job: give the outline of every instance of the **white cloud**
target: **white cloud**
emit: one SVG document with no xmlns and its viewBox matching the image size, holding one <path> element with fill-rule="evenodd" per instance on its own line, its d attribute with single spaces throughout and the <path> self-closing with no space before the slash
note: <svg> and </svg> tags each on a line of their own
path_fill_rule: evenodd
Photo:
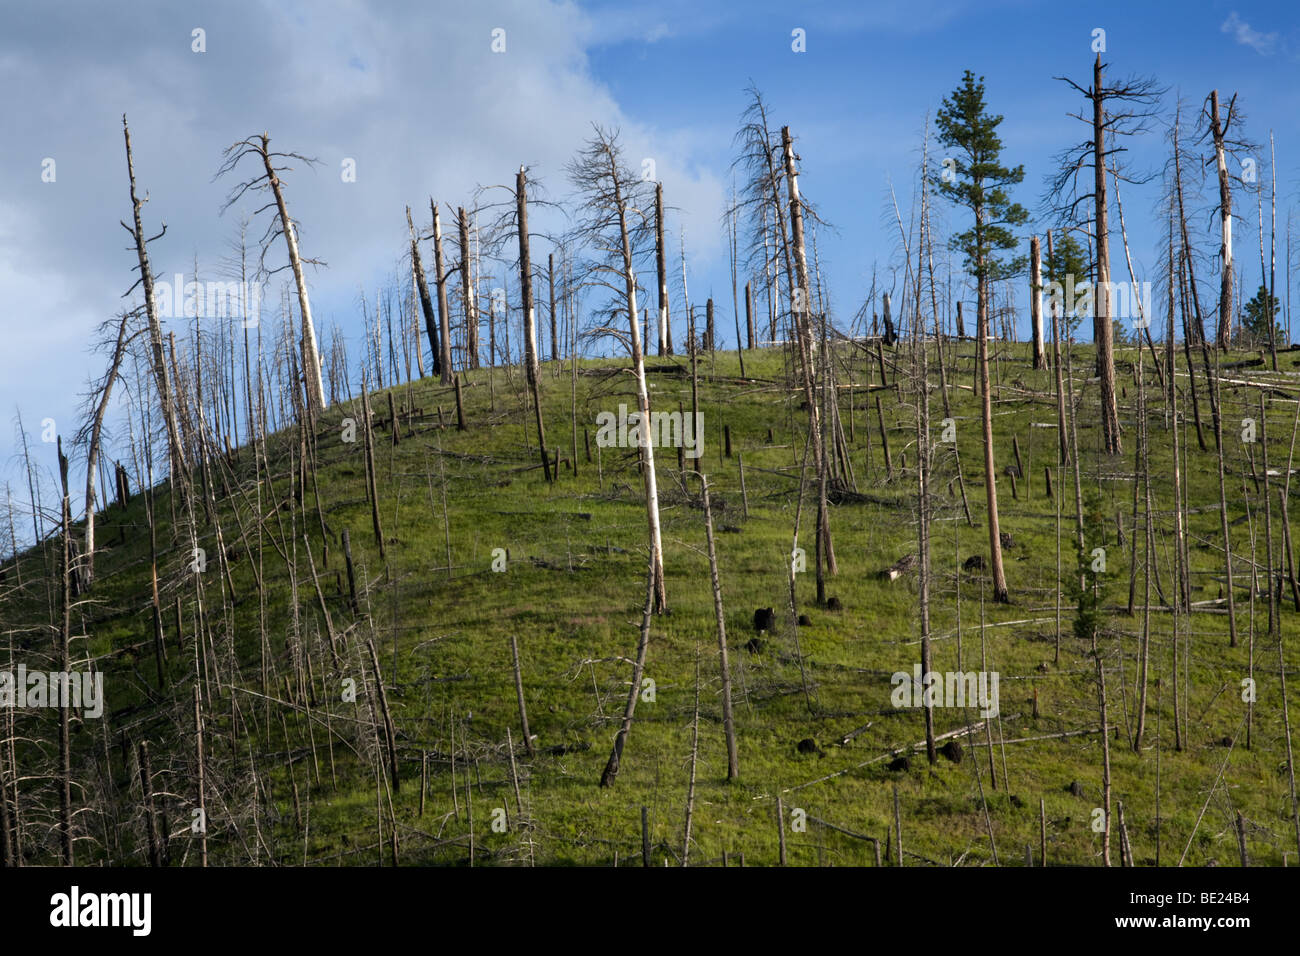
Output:
<svg viewBox="0 0 1300 956">
<path fill-rule="evenodd" d="M 592 122 L 620 129 L 630 166 L 652 155 L 670 203 L 680 209 L 701 267 L 723 251 L 717 228 L 726 187 L 700 160 L 705 148 L 694 131 L 655 128 L 630 117 L 588 67 L 587 49 L 615 33 L 662 37 L 654 22 L 606 24 L 571 1 L 508 0 L 484 11 L 480 6 L 412 3 L 396 11 L 380 0 L 338 0 L 329 4 L 240 0 L 196 14 L 164 0 L 148 0 L 128 22 L 90 1 L 49 10 L 16 10 L 0 35 L 0 83 L 6 88 L 6 149 L 0 153 L 0 294 L 12 328 L 0 365 L 0 409 L 39 404 L 70 435 L 77 390 L 103 363 L 85 347 L 95 327 L 130 302 L 119 297 L 132 283 L 134 254 L 118 221 L 130 216 L 120 118 L 128 114 L 147 231 L 167 223 L 167 234 L 150 248 L 160 273 L 215 267 L 238 223 L 238 208 L 219 218 L 217 209 L 238 176 L 211 183 L 226 145 L 267 129 L 276 148 L 316 157 L 322 164 L 315 171 L 298 164 L 285 176 L 291 212 L 302 222 L 303 251 L 330 264 L 308 278 L 324 335 L 332 318 L 348 331 L 359 285 L 370 295 L 404 252 L 406 204 L 426 222 L 429 198 L 470 207 L 476 185 L 508 182 L 522 162 L 554 200 L 569 194 L 563 167 L 590 134 Z M 57 159 L 57 183 L 41 183 L 40 162 L 46 155 Z M 192 53 L 190 31 L 197 25 L 207 30 L 207 53 Z M 491 30 L 507 30 L 507 52 L 491 52 Z M 357 182 L 341 182 L 340 163 L 355 158 Z M 0 433 L 0 462 L 13 450 L 8 436 Z"/>
<path fill-rule="evenodd" d="M 1221 32 L 1233 34 L 1238 44 L 1249 46 L 1261 55 L 1268 56 L 1273 54 L 1277 48 L 1279 37 L 1278 32 L 1271 32 L 1266 34 L 1254 29 L 1239 17 L 1238 13 L 1234 9 L 1221 26 Z"/>
</svg>

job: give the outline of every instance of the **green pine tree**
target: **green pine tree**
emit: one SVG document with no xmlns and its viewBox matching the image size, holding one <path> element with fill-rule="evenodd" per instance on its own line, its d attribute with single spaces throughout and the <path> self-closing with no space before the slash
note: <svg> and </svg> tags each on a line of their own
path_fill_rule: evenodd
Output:
<svg viewBox="0 0 1300 956">
<path fill-rule="evenodd" d="M 1029 213 L 1019 204 L 1011 202 L 1006 188 L 1023 182 L 1024 166 L 1009 168 L 1001 164 L 1002 143 L 996 131 L 1004 117 L 988 113 L 985 101 L 983 76 L 978 79 L 967 69 L 960 84 L 942 103 L 936 119 L 940 144 L 956 151 L 953 155 L 944 159 L 935 181 L 938 194 L 971 211 L 975 220 L 972 227 L 953 236 L 952 247 L 965 255 L 965 267 L 983 288 L 989 282 L 1009 277 L 1024 270 L 1024 256 L 1004 261 L 996 253 L 1016 248 L 1020 242 L 1009 228 L 1026 223 Z"/>
<path fill-rule="evenodd" d="M 1075 300 L 1081 297 L 1083 289 L 1091 285 L 1091 269 L 1086 250 L 1070 231 L 1063 231 L 1059 234 L 1053 233 L 1053 248 L 1051 254 L 1044 257 L 1044 279 L 1049 296 L 1060 295 L 1063 335 L 1075 335 L 1086 310 L 1080 310 L 1080 302 L 1070 300 L 1070 290 L 1075 289 Z M 1060 288 L 1059 294 L 1052 286 L 1054 282 Z"/>
<path fill-rule="evenodd" d="M 1282 324 L 1275 322 L 1281 306 L 1277 296 L 1270 296 L 1266 287 L 1262 284 L 1253 298 L 1245 304 L 1243 311 L 1242 331 L 1254 347 L 1265 347 L 1269 345 L 1269 333 L 1270 321 L 1273 322 L 1277 342 L 1281 345 L 1286 344 L 1286 334 Z"/>
<path fill-rule="evenodd" d="M 973 226 L 951 238 L 952 247 L 965 254 L 965 268 L 975 277 L 977 290 L 977 364 L 980 384 L 987 519 L 990 548 L 990 565 L 995 602 L 1006 603 L 1009 595 L 1002 558 L 992 430 L 987 341 L 989 336 L 989 283 L 1023 271 L 1025 258 L 1001 259 L 997 253 L 1016 248 L 1019 244 L 1010 227 L 1023 224 L 1029 216 L 1023 207 L 1011 201 L 1006 188 L 1024 181 L 1024 166 L 1008 168 L 1000 162 L 1002 144 L 996 130 L 1004 117 L 988 113 L 985 103 L 983 77 L 978 80 L 967 69 L 959 86 L 942 104 L 936 119 L 941 145 L 955 152 L 942 160 L 942 168 L 935 180 L 937 193 L 972 212 Z"/>
</svg>

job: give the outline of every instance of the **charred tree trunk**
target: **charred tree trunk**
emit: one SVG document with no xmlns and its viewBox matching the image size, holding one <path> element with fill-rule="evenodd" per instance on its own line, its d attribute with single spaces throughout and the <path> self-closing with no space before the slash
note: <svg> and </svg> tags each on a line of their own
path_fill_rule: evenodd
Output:
<svg viewBox="0 0 1300 956">
<path fill-rule="evenodd" d="M 433 230 L 435 277 L 440 336 L 439 376 L 441 385 L 449 385 L 452 381 L 452 366 L 449 309 L 446 285 L 446 275 L 443 268 L 442 241 L 439 210 L 437 205 L 431 198 L 430 202 L 433 224 Z"/>
<path fill-rule="evenodd" d="M 553 362 L 559 359 L 559 345 L 555 295 L 554 272 L 554 256 L 552 252 L 548 257 L 548 276 L 551 352 L 550 357 Z"/>
<path fill-rule="evenodd" d="M 412 268 L 432 357 L 432 374 L 440 376 L 442 367 L 441 361 L 442 351 L 438 327 L 419 251 L 418 238 L 413 226 L 410 207 L 406 206 L 406 212 L 411 248 Z"/>
<path fill-rule="evenodd" d="M 662 182 L 655 184 L 655 220 L 656 266 L 658 286 L 658 352 L 660 356 L 673 353 L 670 327 L 665 254 L 663 191 Z"/>
<path fill-rule="evenodd" d="M 1210 93 L 1209 123 L 1214 145 L 1219 193 L 1221 279 L 1219 303 L 1219 320 L 1217 334 L 1217 347 L 1225 351 L 1230 347 L 1232 335 L 1233 263 L 1232 236 L 1232 202 L 1229 172 L 1226 159 L 1225 138 L 1228 126 L 1232 119 L 1232 104 L 1230 100 L 1227 119 L 1220 120 L 1219 96 L 1217 89 Z"/>
<path fill-rule="evenodd" d="M 1120 429 L 1117 406 L 1111 313 L 1109 235 L 1105 150 L 1106 119 L 1101 59 L 1098 53 L 1094 64 L 1092 97 L 1093 105 L 1093 135 L 1094 199 L 1097 247 L 1096 252 L 1097 280 L 1094 286 L 1094 339 L 1097 351 L 1096 371 L 1100 379 L 1100 396 L 1103 439 L 1106 453 L 1113 455 L 1121 451 Z"/>
<path fill-rule="evenodd" d="M 466 343 L 465 368 L 476 369 L 480 367 L 479 350 L 479 331 L 476 299 L 472 279 L 468 217 L 464 207 L 458 207 L 458 228 L 461 257 L 461 286 L 462 304 L 465 315 Z"/>
</svg>

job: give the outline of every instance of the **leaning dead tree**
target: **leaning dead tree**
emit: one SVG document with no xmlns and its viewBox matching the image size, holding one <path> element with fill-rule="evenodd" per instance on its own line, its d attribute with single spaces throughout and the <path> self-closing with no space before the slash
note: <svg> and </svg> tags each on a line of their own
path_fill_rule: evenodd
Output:
<svg viewBox="0 0 1300 956">
<path fill-rule="evenodd" d="M 435 316 L 426 276 L 419 250 L 419 238 L 414 227 L 409 205 L 406 210 L 410 243 L 410 254 L 414 281 L 418 296 L 432 358 L 432 374 L 440 376 L 442 368 L 441 359 L 442 353 L 438 322 Z"/>
<path fill-rule="evenodd" d="M 613 786 L 620 768 L 622 757 L 634 718 L 637 701 L 642 691 L 642 684 L 649 644 L 651 622 L 653 618 L 655 581 L 653 553 L 648 562 L 646 578 L 646 594 L 640 626 L 638 644 L 628 696 L 623 715 L 609 757 L 601 775 L 600 784 L 602 788 Z"/>
<path fill-rule="evenodd" d="M 89 586 L 93 579 L 95 540 L 95 498 L 94 481 L 101 448 L 102 432 L 114 385 L 117 379 L 128 341 L 127 328 L 132 312 L 122 314 L 108 368 L 98 386 L 92 391 L 93 409 L 86 424 L 78 436 L 78 443 L 85 441 L 87 449 L 86 478 L 84 501 L 85 513 L 85 530 L 84 539 L 85 557 L 82 571 L 84 583 Z"/>
<path fill-rule="evenodd" d="M 184 480 L 188 470 L 179 428 L 175 399 L 164 348 L 154 287 L 154 278 L 147 249 L 148 244 L 163 236 L 166 231 L 165 222 L 157 235 L 146 238 L 141 220 L 141 208 L 148 199 L 147 195 L 143 198 L 138 198 L 129 128 L 124 114 L 123 125 L 132 208 L 133 225 L 121 224 L 132 236 L 137 254 L 139 278 L 123 296 L 130 295 L 136 285 L 142 285 L 150 340 L 150 363 L 158 393 L 160 408 L 167 432 L 171 474 Z"/>
<path fill-rule="evenodd" d="M 318 161 L 300 154 L 270 151 L 270 135 L 265 133 L 235 142 L 223 152 L 224 160 L 214 179 L 232 173 L 246 156 L 261 164 L 261 172 L 235 185 L 221 208 L 223 212 L 241 199 L 246 193 L 271 192 L 273 200 L 254 211 L 253 216 L 273 207 L 275 212 L 260 240 L 260 267 L 264 276 L 269 276 L 288 268 L 292 270 L 299 304 L 301 323 L 301 370 L 309 413 L 314 416 L 324 409 L 325 403 L 320 357 L 303 265 L 324 265 L 320 260 L 303 257 L 299 251 L 297 222 L 289 216 L 284 196 L 285 184 L 278 175 L 294 167 L 276 164 L 283 160 L 297 160 L 309 166 L 315 166 Z M 267 257 L 273 241 L 283 235 L 288 253 L 288 264 L 267 270 Z"/>
<path fill-rule="evenodd" d="M 707 477 L 701 473 L 699 477 L 701 484 L 701 495 L 705 518 L 707 547 L 718 637 L 723 723 L 728 755 L 728 780 L 738 779 L 739 766 L 732 705 L 731 675 L 728 652 L 723 605 L 712 514 Z"/>
<path fill-rule="evenodd" d="M 606 289 L 613 299 L 604 314 L 626 319 L 626 334 L 611 323 L 593 331 L 598 335 L 609 335 L 626 344 L 632 361 L 639 417 L 638 436 L 645 493 L 655 612 L 662 613 L 667 607 L 657 481 L 650 407 L 639 321 L 637 261 L 648 256 L 653 243 L 657 216 L 652 215 L 655 199 L 648 183 L 633 174 L 624 162 L 617 134 L 598 128 L 566 170 L 579 195 L 573 244 L 590 250 L 586 268 L 586 285 Z"/>
</svg>

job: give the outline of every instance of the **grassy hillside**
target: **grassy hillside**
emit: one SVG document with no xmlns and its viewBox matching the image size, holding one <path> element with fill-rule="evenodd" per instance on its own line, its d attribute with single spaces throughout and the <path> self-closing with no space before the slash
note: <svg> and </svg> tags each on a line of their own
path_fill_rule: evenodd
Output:
<svg viewBox="0 0 1300 956">
<path fill-rule="evenodd" d="M 193 575 L 183 507 L 163 484 L 153 500 L 166 660 L 163 686 L 156 676 L 149 531 L 144 495 L 100 515 L 96 584 L 73 609 L 74 670 L 90 655 L 106 676 L 105 717 L 74 722 L 72 770 L 77 862 L 148 863 L 147 820 L 134 744 L 150 741 L 156 808 L 169 833 L 169 864 L 198 865 L 194 682 L 202 688 L 208 849 L 212 864 L 467 864 L 473 848 L 475 864 L 641 864 L 641 807 L 646 807 L 655 865 L 681 861 L 698 665 L 700 710 L 691 863 L 778 862 L 777 798 L 784 807 L 790 865 L 874 865 L 873 836 L 885 851 L 897 797 L 906 864 L 978 865 L 1039 860 L 1041 800 L 1050 864 L 1099 864 L 1103 837 L 1090 826 L 1103 788 L 1095 659 L 1072 631 L 1075 499 L 1071 471 L 1058 470 L 1051 372 L 1030 369 L 1025 346 L 999 346 L 993 398 L 997 469 L 1014 464 L 1017 439 L 1024 477 L 998 481 L 1010 605 L 993 605 L 987 573 L 961 564 L 988 551 L 978 402 L 972 390 L 973 345 L 964 342 L 947 382 L 972 523 L 964 517 L 950 445 L 936 445 L 932 534 L 934 670 L 999 672 L 1001 717 L 963 740 L 962 760 L 927 765 L 923 747 L 902 768 L 894 752 L 924 739 L 922 710 L 892 707 L 890 676 L 920 661 L 916 572 L 888 582 L 879 572 L 916 549 L 915 423 L 908 393 L 880 387 L 874 357 L 852 356 L 855 387 L 838 389 L 856 487 L 835 494 L 830 518 L 839 570 L 826 587 L 843 609 L 817 607 L 813 574 L 815 486 L 806 492 L 799 539 L 809 570 L 796 576 L 801 628 L 789 621 L 786 581 L 807 423 L 779 350 L 746 353 L 744 381 L 734 352 L 700 357 L 699 399 L 707 431 L 700 469 L 709 474 L 733 678 L 741 779 L 728 784 L 719 692 L 717 637 L 698 481 L 681 482 L 673 449 L 658 451 L 669 614 L 653 619 L 647 669 L 655 700 L 640 699 L 616 784 L 597 786 L 624 708 L 645 594 L 646 516 L 634 449 L 596 448 L 596 414 L 636 403 L 625 361 L 583 361 L 577 378 L 578 468 L 573 472 L 569 365 L 543 364 L 546 440 L 564 459 L 556 482 L 544 481 L 519 369 L 464 374 L 467 429 L 456 429 L 454 393 L 428 379 L 392 388 L 402 439 L 392 446 L 386 393 L 373 393 L 377 488 L 387 556 L 380 557 L 366 493 L 363 441 L 344 442 L 344 418 L 360 419 L 360 401 L 333 405 L 318 424 L 316 480 L 297 503 L 299 434 L 292 428 L 268 438 L 263 462 L 247 446 L 211 464 L 219 512 L 195 519 L 208 570 Z M 1237 863 L 1236 812 L 1243 814 L 1251 863 L 1277 865 L 1294 845 L 1277 648 L 1264 601 L 1250 602 L 1252 538 L 1264 578 L 1261 445 L 1243 444 L 1241 419 L 1257 416 L 1258 389 L 1226 381 L 1279 382 L 1267 408 L 1274 553 L 1283 553 L 1278 497 L 1295 417 L 1290 356 L 1280 377 L 1253 367 L 1223 371 L 1225 469 L 1236 577 L 1238 646 L 1231 649 L 1223 606 L 1218 482 L 1203 378 L 1197 378 L 1209 452 L 1185 429 L 1193 601 L 1208 603 L 1176 618 L 1185 728 L 1178 751 L 1173 730 L 1172 436 L 1152 364 L 1146 365 L 1155 548 L 1146 739 L 1133 753 L 1144 579 L 1137 573 L 1137 614 L 1128 616 L 1137 413 L 1132 352 L 1120 352 L 1124 455 L 1103 457 L 1091 349 L 1074 348 L 1082 488 L 1098 488 L 1104 522 L 1088 545 L 1106 547 L 1103 639 L 1112 780 L 1137 862 Z M 57 712 L 16 711 L 19 813 L 27 862 L 58 861 Z M 57 538 L 0 584 L 0 659 L 47 667 L 58 606 Z M 650 359 L 654 407 L 691 409 L 689 361 Z M 395 733 L 401 788 L 392 791 L 367 639 L 376 650 Z M 517 638 L 535 757 L 523 753 L 510 639 Z M 1300 650 L 1289 586 L 1279 608 L 1293 697 Z M 349 530 L 361 609 L 349 608 L 340 533 Z M 940 734 L 980 720 L 974 709 L 936 709 Z M 1248 748 L 1241 685 L 1253 662 L 1257 696 Z M 750 652 L 758 607 L 775 607 L 779 626 Z M 937 368 L 931 368 L 932 439 L 944 418 Z M 881 399 L 894 471 L 887 473 L 874 407 Z M 219 558 L 216 524 L 229 552 L 233 600 Z M 316 596 L 304 533 L 333 631 Z M 743 455 L 749 515 L 742 505 L 738 456 Z M 492 571 L 496 548 L 509 552 L 505 571 Z M 1057 498 L 1048 498 L 1043 467 L 1051 465 Z M 1065 591 L 1058 630 L 1058 551 Z M 723 426 L 730 427 L 733 457 L 723 456 Z M 1111 857 L 1120 861 L 1117 806 Z M 1191 419 L 1184 372 L 1179 407 Z"/>
</svg>

